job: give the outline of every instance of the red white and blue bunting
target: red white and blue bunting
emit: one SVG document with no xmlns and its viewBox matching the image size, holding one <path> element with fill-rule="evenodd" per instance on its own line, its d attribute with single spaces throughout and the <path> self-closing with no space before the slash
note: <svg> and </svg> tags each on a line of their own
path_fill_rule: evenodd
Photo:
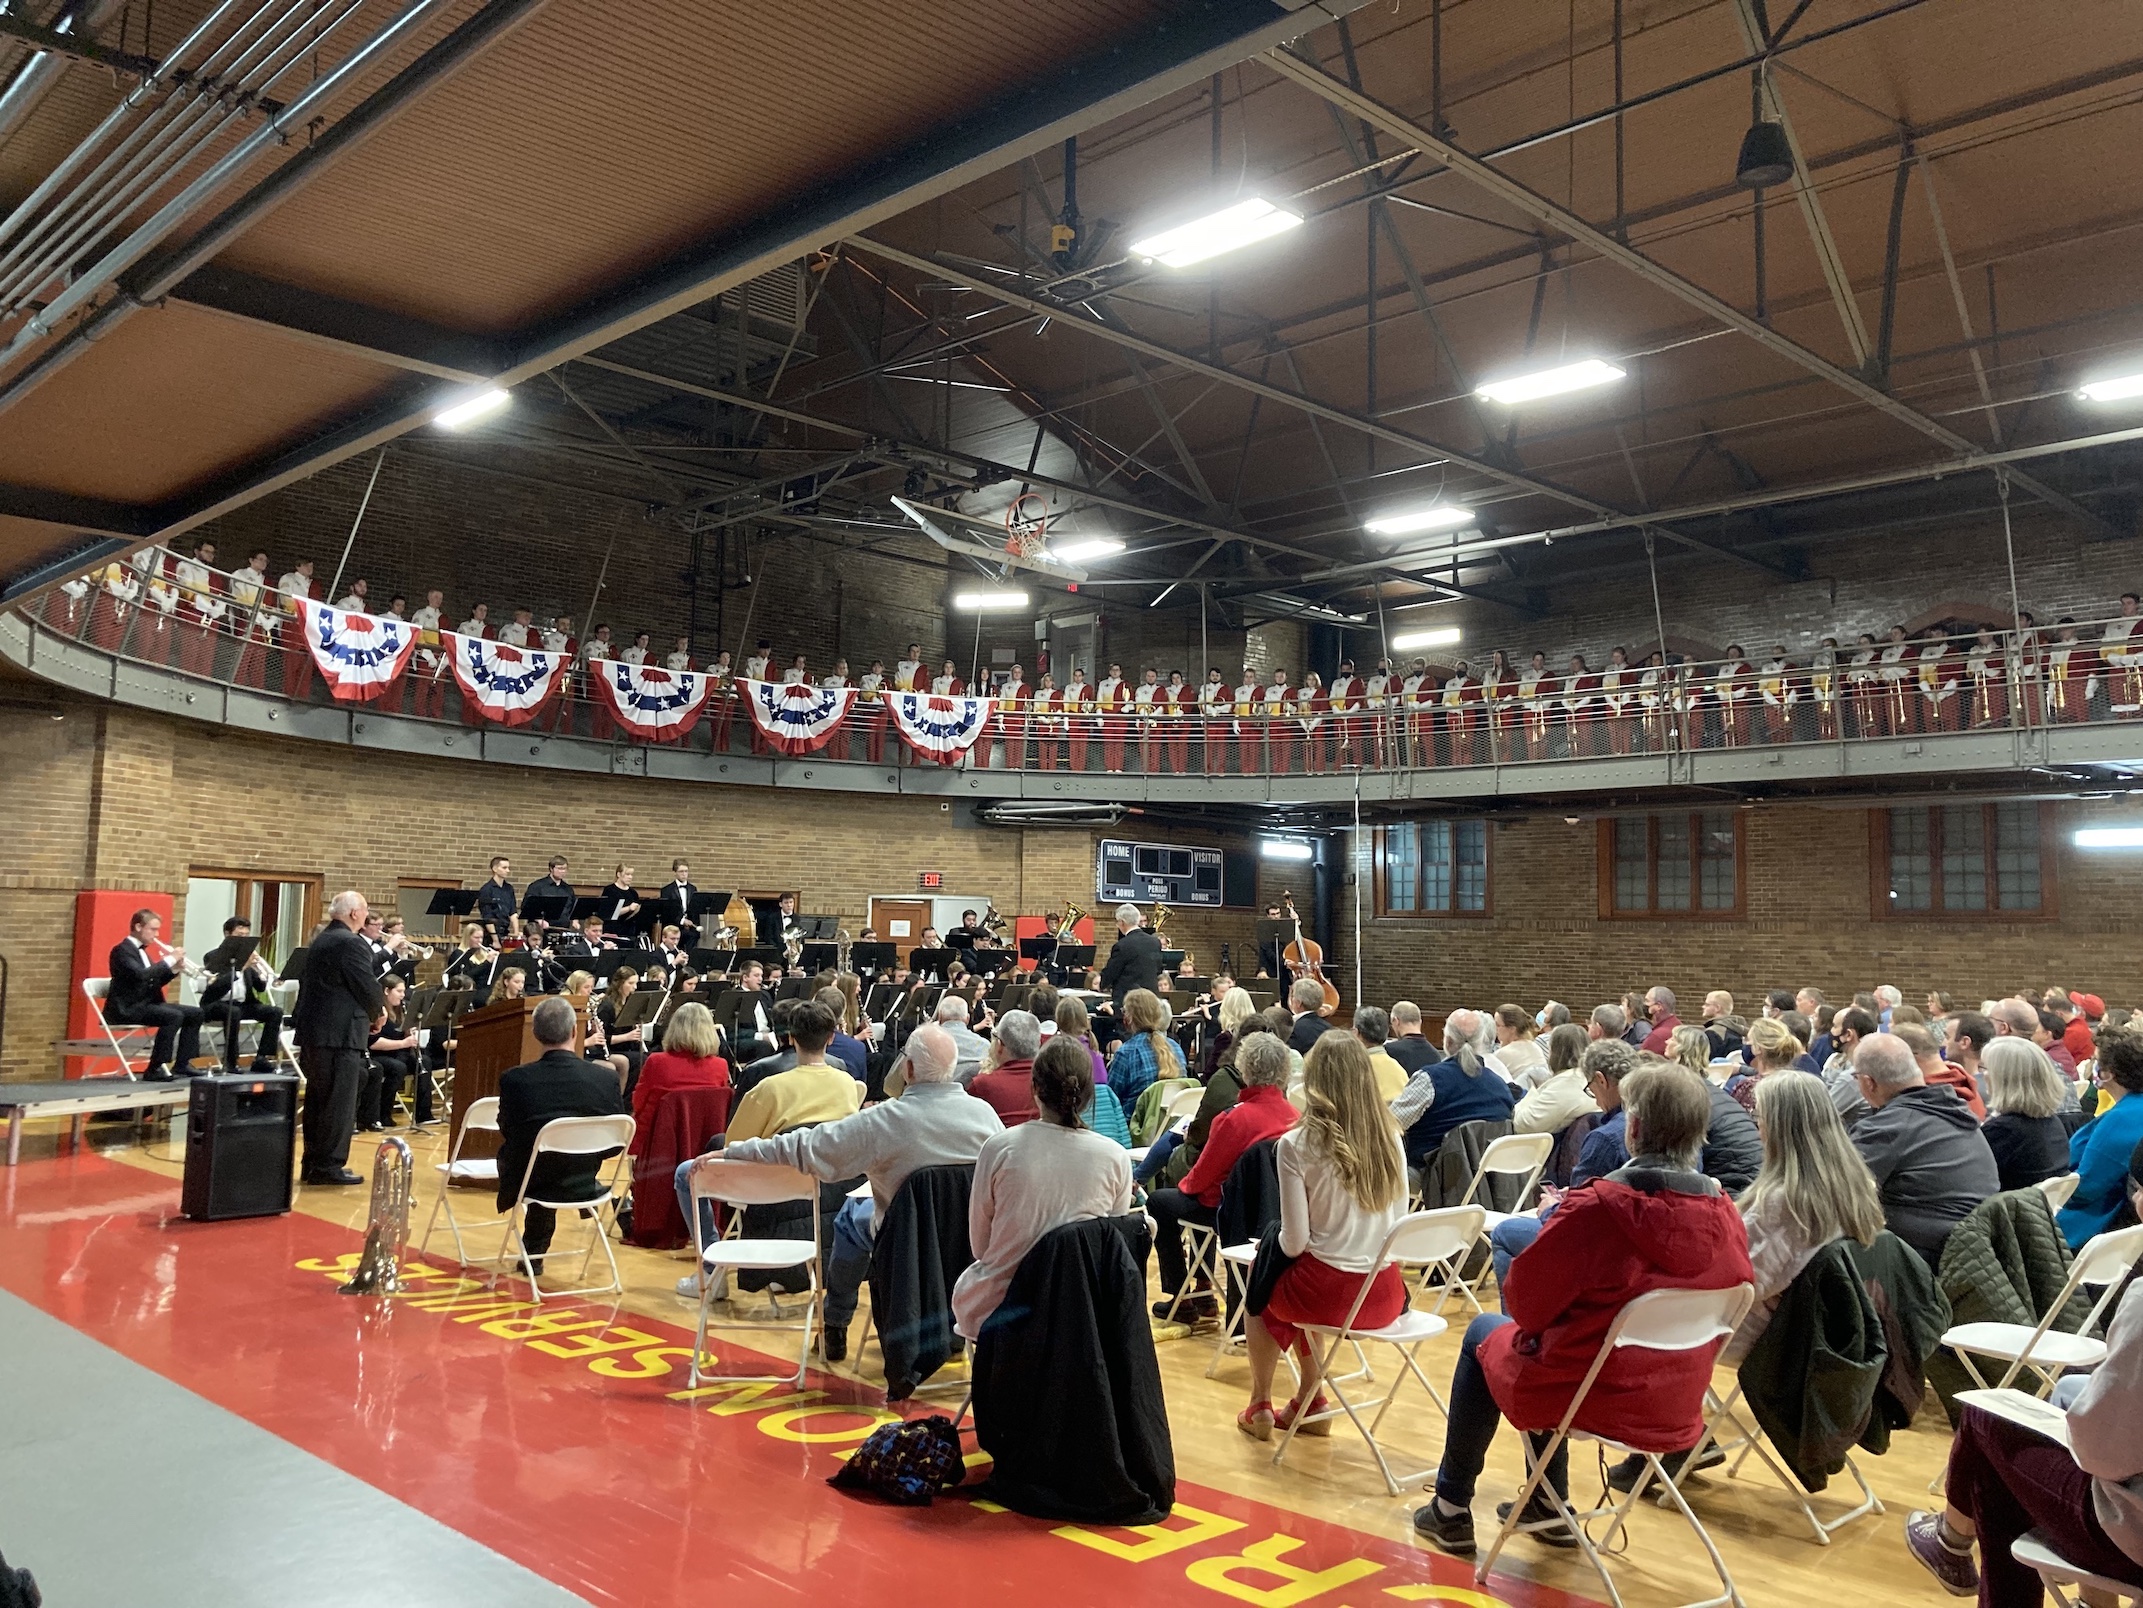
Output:
<svg viewBox="0 0 2143 1608">
<path fill-rule="evenodd" d="M 948 767 L 957 763 L 988 730 L 994 704 L 988 697 L 955 697 L 923 692 L 888 692 L 885 700 L 894 730 L 915 754 Z"/>
<path fill-rule="evenodd" d="M 297 599 L 307 648 L 336 701 L 359 703 L 379 699 L 398 683 L 416 643 L 417 630 L 401 619 L 346 612 L 309 599 Z"/>
<path fill-rule="evenodd" d="M 775 751 L 792 756 L 807 755 L 825 747 L 855 705 L 856 691 L 852 688 L 823 688 L 801 683 L 780 684 L 739 678 L 734 684 L 756 730 Z"/>
<path fill-rule="evenodd" d="M 674 672 L 662 667 L 612 659 L 592 663 L 589 677 L 599 700 L 608 706 L 618 725 L 633 736 L 655 743 L 683 739 L 696 725 L 709 693 L 709 678 L 697 672 Z"/>
<path fill-rule="evenodd" d="M 565 661 L 558 655 L 543 650 L 523 649 L 454 632 L 440 632 L 441 640 L 446 644 L 454 674 L 467 704 L 489 722 L 511 727 L 523 725 L 534 719 L 560 688 Z"/>
</svg>

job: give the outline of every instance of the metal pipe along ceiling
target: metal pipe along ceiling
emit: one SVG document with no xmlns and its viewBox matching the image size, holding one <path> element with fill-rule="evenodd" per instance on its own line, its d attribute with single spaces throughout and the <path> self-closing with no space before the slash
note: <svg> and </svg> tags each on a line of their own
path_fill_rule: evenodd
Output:
<svg viewBox="0 0 2143 1608">
<path fill-rule="evenodd" d="M 70 59 L 56 51 L 37 52 L 25 63 L 0 94 L 0 145 L 29 118 L 67 69 Z M 67 8 L 55 25 L 58 30 L 76 36 L 93 37 L 107 20 L 120 11 L 127 0 L 89 0 Z"/>
</svg>

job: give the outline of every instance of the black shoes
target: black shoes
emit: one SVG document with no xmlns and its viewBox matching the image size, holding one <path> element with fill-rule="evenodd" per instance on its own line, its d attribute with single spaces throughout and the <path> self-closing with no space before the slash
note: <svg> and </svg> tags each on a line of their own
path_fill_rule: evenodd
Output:
<svg viewBox="0 0 2143 1608">
<path fill-rule="evenodd" d="M 1467 1510 L 1454 1514 L 1444 1514 L 1433 1497 L 1430 1503 L 1416 1510 L 1413 1516 L 1413 1524 L 1416 1534 L 1443 1552 L 1457 1557 L 1473 1557 L 1478 1549 L 1471 1511 Z"/>
<path fill-rule="evenodd" d="M 1645 1460 L 1641 1455 L 1631 1454 L 1609 1468 L 1606 1481 L 1612 1490 L 1626 1494 L 1634 1488 L 1645 1469 Z M 1685 1452 L 1661 1455 L 1661 1464 L 1669 1479 L 1679 1481 L 1689 1454 Z M 1707 1444 L 1705 1452 L 1695 1465 L 1698 1471 L 1719 1466 L 1725 1462 L 1725 1453 L 1715 1444 Z M 1656 1481 L 1652 1490 L 1658 1490 Z"/>
<path fill-rule="evenodd" d="M 1194 1326 L 1202 1322 L 1216 1321 L 1218 1317 L 1217 1303 L 1211 1294 L 1184 1295 L 1179 1303 L 1174 1297 L 1165 1297 L 1151 1306 L 1152 1315 L 1158 1319 L 1170 1319 Z"/>
<path fill-rule="evenodd" d="M 153 1066 L 144 1071 L 141 1075 L 141 1080 L 151 1082 L 165 1082 L 174 1081 L 176 1075 L 168 1068 Z"/>
<path fill-rule="evenodd" d="M 310 1185 L 325 1185 L 344 1186 L 361 1184 L 366 1181 L 361 1175 L 346 1168 L 337 1168 L 330 1170 L 317 1170 L 301 1174 L 301 1182 Z"/>
<path fill-rule="evenodd" d="M 1557 1512 L 1552 1503 L 1536 1492 L 1528 1502 L 1519 1520 L 1521 1525 L 1540 1524 L 1545 1528 L 1521 1532 L 1540 1544 L 1559 1549 L 1576 1549 L 1579 1544 L 1576 1534 Z M 1499 1523 L 1508 1520 L 1515 1503 L 1506 1502 L 1498 1505 L 1497 1512 Z"/>
<path fill-rule="evenodd" d="M 848 1354 L 848 1337 L 845 1327 L 828 1326 L 823 1332 L 824 1359 L 830 1364 L 844 1362 Z"/>
</svg>

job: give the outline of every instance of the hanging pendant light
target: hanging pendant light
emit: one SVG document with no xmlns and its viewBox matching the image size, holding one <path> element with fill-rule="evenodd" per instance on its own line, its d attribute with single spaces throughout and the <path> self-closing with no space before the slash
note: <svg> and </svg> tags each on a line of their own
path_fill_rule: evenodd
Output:
<svg viewBox="0 0 2143 1608">
<path fill-rule="evenodd" d="M 1764 189 L 1784 182 L 1794 175 L 1794 165 L 1785 130 L 1778 122 L 1760 119 L 1750 126 L 1741 143 L 1736 166 L 1736 183 L 1745 189 Z"/>
</svg>

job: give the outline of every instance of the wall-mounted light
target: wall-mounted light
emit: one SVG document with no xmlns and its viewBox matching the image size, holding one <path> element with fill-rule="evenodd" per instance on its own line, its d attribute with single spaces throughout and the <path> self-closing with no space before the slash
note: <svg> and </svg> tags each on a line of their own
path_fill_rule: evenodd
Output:
<svg viewBox="0 0 2143 1608">
<path fill-rule="evenodd" d="M 2074 834 L 2073 841 L 2076 847 L 2091 849 L 2143 849 L 2143 826 L 2128 826 L 2124 827 L 2080 828 Z"/>
<path fill-rule="evenodd" d="M 1457 627 L 1446 627 L 1399 634 L 1390 638 L 1389 647 L 1395 651 L 1456 645 L 1462 640 L 1462 630 Z"/>
<path fill-rule="evenodd" d="M 1261 840 L 1261 856 L 1267 859 L 1305 861 L 1313 858 L 1314 850 L 1310 843 L 1301 839 L 1266 837 Z"/>
</svg>

